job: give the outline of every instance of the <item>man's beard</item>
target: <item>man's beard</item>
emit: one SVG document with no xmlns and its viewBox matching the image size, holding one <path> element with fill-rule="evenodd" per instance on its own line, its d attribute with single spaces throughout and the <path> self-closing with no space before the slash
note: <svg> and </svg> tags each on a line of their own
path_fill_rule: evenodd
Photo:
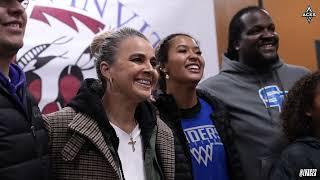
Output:
<svg viewBox="0 0 320 180">
<path fill-rule="evenodd" d="M 273 57 L 270 57 L 266 58 L 260 54 L 258 55 L 252 56 L 245 59 L 244 58 L 244 63 L 248 66 L 249 66 L 257 70 L 258 71 L 265 71 L 269 70 L 272 66 L 274 64 L 278 62 L 279 61 L 279 57 L 277 53 L 277 55 Z"/>
</svg>

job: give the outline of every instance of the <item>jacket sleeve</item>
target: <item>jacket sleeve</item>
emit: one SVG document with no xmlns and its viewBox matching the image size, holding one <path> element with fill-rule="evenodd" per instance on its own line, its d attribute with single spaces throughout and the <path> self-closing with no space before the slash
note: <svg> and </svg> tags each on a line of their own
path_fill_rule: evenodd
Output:
<svg viewBox="0 0 320 180">
<path fill-rule="evenodd" d="M 175 164 L 174 140 L 173 134 L 170 128 L 160 119 L 159 115 L 157 115 L 157 124 L 158 128 L 156 138 L 156 149 L 158 156 L 159 161 L 165 176 L 165 180 L 174 180 Z"/>
<path fill-rule="evenodd" d="M 42 117 L 44 121 L 44 125 L 45 129 L 48 129 L 46 130 L 50 131 L 50 127 L 49 120 L 48 116 L 44 114 L 42 114 Z"/>
<path fill-rule="evenodd" d="M 49 146 L 50 148 L 51 136 L 51 131 L 52 133 L 51 129 L 50 120 L 48 116 L 44 114 L 42 114 L 42 117 L 44 121 L 44 128 L 48 131 L 49 141 Z"/>
</svg>

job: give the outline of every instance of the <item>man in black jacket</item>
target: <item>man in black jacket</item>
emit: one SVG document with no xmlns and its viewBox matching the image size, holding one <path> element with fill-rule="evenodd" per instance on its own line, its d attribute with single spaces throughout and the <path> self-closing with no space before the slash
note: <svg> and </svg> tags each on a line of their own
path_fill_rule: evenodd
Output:
<svg viewBox="0 0 320 180">
<path fill-rule="evenodd" d="M 47 148 L 48 140 L 47 133 L 43 127 L 43 123 L 40 112 L 37 106 L 32 102 L 31 98 L 27 93 L 25 76 L 22 70 L 16 65 L 11 63 L 18 51 L 23 45 L 23 39 L 26 25 L 27 17 L 25 9 L 28 4 L 28 0 L 1 0 L 0 3 L 0 180 L 43 180 L 48 179 L 48 165 Z"/>
</svg>

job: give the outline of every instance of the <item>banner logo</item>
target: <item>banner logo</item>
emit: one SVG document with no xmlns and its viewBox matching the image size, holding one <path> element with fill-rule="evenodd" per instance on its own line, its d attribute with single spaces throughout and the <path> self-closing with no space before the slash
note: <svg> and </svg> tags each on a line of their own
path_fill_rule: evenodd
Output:
<svg viewBox="0 0 320 180">
<path fill-rule="evenodd" d="M 23 70 L 26 74 L 27 80 L 27 88 L 32 93 L 36 100 L 42 113 L 48 113 L 56 111 L 65 106 L 76 94 L 80 86 L 82 80 L 88 78 L 96 78 L 96 74 L 94 58 L 91 54 L 89 46 L 94 36 L 101 31 L 106 31 L 112 29 L 116 29 L 127 26 L 137 29 L 145 35 L 155 47 L 160 40 L 160 37 L 144 19 L 144 18 L 127 7 L 118 0 L 92 1 L 77 1 L 73 0 L 70 2 L 64 1 L 44 0 L 32 1 L 28 8 L 28 24 L 25 35 L 24 46 L 19 52 L 17 56 L 16 62 Z"/>
</svg>

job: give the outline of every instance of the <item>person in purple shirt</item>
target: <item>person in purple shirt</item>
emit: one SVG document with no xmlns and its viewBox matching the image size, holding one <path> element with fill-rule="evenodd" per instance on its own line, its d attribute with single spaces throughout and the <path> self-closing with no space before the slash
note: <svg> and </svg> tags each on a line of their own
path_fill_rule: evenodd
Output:
<svg viewBox="0 0 320 180">
<path fill-rule="evenodd" d="M 0 3 L 0 180 L 43 180 L 48 179 L 49 166 L 47 152 L 48 138 L 47 133 L 43 126 L 43 121 L 39 110 L 36 104 L 32 100 L 31 96 L 27 93 L 26 86 L 26 80 L 24 72 L 16 65 L 12 63 L 18 51 L 23 45 L 23 40 L 26 26 L 27 18 L 25 10 L 28 4 L 28 0 L 1 0 Z"/>
</svg>

